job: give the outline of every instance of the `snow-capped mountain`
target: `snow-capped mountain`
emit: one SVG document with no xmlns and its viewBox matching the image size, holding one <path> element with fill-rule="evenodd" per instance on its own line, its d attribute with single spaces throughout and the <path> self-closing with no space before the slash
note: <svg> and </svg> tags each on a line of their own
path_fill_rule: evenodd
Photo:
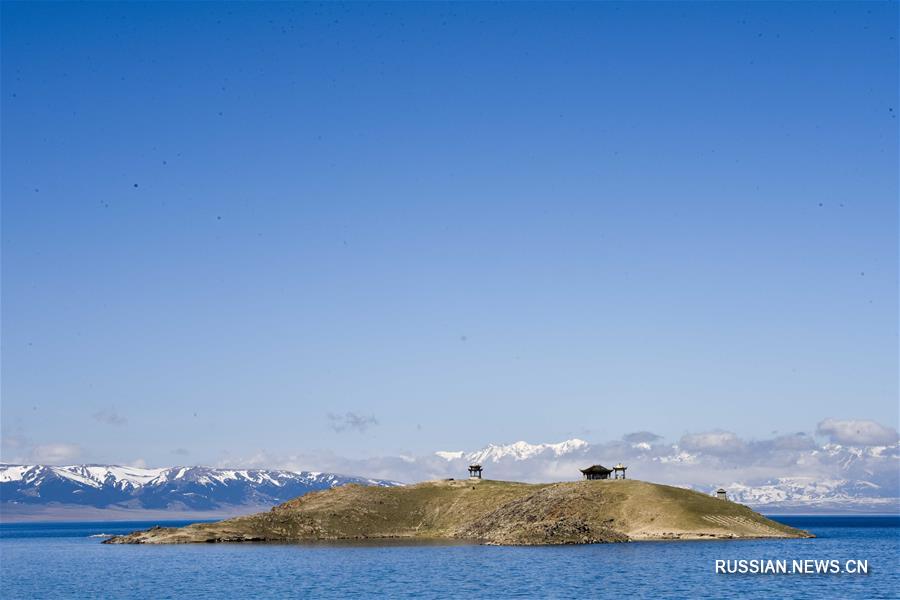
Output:
<svg viewBox="0 0 900 600">
<path fill-rule="evenodd" d="M 607 442 L 589 443 L 580 439 L 534 444 L 523 441 L 506 444 L 489 444 L 478 450 L 438 451 L 425 456 L 398 456 L 332 463 L 329 469 L 372 474 L 409 481 L 466 476 L 468 464 L 482 463 L 485 478 L 535 482 L 569 481 L 581 478 L 580 469 L 598 463 L 609 467 L 621 462 L 628 467 L 628 477 L 710 492 L 724 486 L 731 499 L 765 512 L 900 512 L 900 442 L 883 445 L 818 444 L 811 436 L 799 435 L 759 441 L 747 441 L 719 432 L 707 436 L 682 438 L 678 443 L 667 442 L 647 431 Z M 14 511 L 30 513 L 53 506 L 144 510 L 149 511 L 246 512 L 246 507 L 270 506 L 311 491 L 353 482 L 371 485 L 398 485 L 386 479 L 368 479 L 324 473 L 253 469 L 245 470 L 181 467 L 158 469 L 98 465 L 54 466 L 0 464 L 0 510 L 9 515 Z"/>
<path fill-rule="evenodd" d="M 448 461 L 464 458 L 468 461 L 475 463 L 498 463 L 504 460 L 513 460 L 520 461 L 532 459 L 541 456 L 549 456 L 558 457 L 583 451 L 589 447 L 588 442 L 576 438 L 557 443 L 531 444 L 521 441 L 505 445 L 499 445 L 491 444 L 480 450 L 468 453 L 461 451 L 439 451 L 434 454 Z"/>
<path fill-rule="evenodd" d="M 815 511 L 848 510 L 896 512 L 898 505 L 898 499 L 882 486 L 869 481 L 840 479 L 819 479 L 812 477 L 782 477 L 767 483 L 753 486 L 735 483 L 725 486 L 729 499 L 766 510 L 802 510 Z"/>
<path fill-rule="evenodd" d="M 285 471 L 281 470 L 235 470 L 200 467 L 176 467 L 151 469 L 109 465 L 82 465 L 60 466 L 0 464 L 0 509 L 14 505 L 39 505 L 53 503 L 104 508 L 183 510 L 201 511 L 221 509 L 225 507 L 274 505 L 309 492 L 351 483 L 386 486 L 402 485 L 397 482 L 346 476 L 330 473 Z"/>
</svg>

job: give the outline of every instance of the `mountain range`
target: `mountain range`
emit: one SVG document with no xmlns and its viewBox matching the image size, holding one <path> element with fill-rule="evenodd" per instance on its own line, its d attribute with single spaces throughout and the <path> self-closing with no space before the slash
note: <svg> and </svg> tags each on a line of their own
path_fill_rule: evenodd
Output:
<svg viewBox="0 0 900 600">
<path fill-rule="evenodd" d="M 819 479 L 811 477 L 783 477 L 754 486 L 739 483 L 732 483 L 725 486 L 729 499 L 770 512 L 896 512 L 898 507 L 898 499 L 891 496 L 878 484 L 863 480 L 833 479 Z"/>
<path fill-rule="evenodd" d="M 226 514 L 248 507 L 268 507 L 307 493 L 351 483 L 381 486 L 402 485 L 397 482 L 318 472 L 252 469 L 240 470 L 199 467 L 142 468 L 110 465 L 80 465 L 64 466 L 0 464 L 0 511 L 7 513 L 23 512 L 30 508 L 51 506 L 76 507 L 124 511 L 161 511 Z"/>
<path fill-rule="evenodd" d="M 557 443 L 529 443 L 489 444 L 477 450 L 440 451 L 420 456 L 392 456 L 352 461 L 344 459 L 323 464 L 327 473 L 290 469 L 295 462 L 289 457 L 277 457 L 271 462 L 288 467 L 285 471 L 265 468 L 231 469 L 200 467 L 143 468 L 108 465 L 83 465 L 61 466 L 0 464 L 0 518 L 62 518 L 105 518 L 118 510 L 120 518 L 139 518 L 155 511 L 154 518 L 178 518 L 175 513 L 193 518 L 216 517 L 262 510 L 306 493 L 352 483 L 380 486 L 402 486 L 394 478 L 408 482 L 466 477 L 468 464 L 481 463 L 487 479 L 533 482 L 571 481 L 581 478 L 580 468 L 599 463 L 609 467 L 622 461 L 628 468 L 627 477 L 710 493 L 722 486 L 731 499 L 766 513 L 847 512 L 900 513 L 900 442 L 877 445 L 822 444 L 809 434 L 794 434 L 750 442 L 723 431 L 685 437 L 673 444 L 649 432 L 638 432 L 610 442 L 592 443 L 576 438 Z M 335 472 L 367 473 L 379 478 L 343 476 Z"/>
</svg>

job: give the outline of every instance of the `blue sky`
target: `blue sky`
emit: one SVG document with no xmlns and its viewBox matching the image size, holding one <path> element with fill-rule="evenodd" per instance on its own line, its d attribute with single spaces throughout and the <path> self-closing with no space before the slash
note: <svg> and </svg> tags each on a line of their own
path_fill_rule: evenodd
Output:
<svg viewBox="0 0 900 600">
<path fill-rule="evenodd" d="M 823 418 L 870 419 L 894 427 L 898 419 L 898 60 L 896 3 L 428 4 L 2 3 L 2 429 L 5 460 L 54 444 L 72 449 L 62 460 L 166 464 L 238 461 L 254 453 L 331 452 L 360 457 L 480 446 L 488 442 L 610 439 L 644 429 L 674 440 L 687 433 L 724 429 L 748 438 L 812 429 Z"/>
</svg>

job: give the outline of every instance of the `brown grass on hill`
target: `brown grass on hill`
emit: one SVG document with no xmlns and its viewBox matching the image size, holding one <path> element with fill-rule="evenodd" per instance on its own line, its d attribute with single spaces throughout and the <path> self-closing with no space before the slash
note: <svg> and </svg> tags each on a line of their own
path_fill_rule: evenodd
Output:
<svg viewBox="0 0 900 600">
<path fill-rule="evenodd" d="M 109 539 L 107 543 L 180 543 L 203 542 L 356 540 L 367 539 L 465 539 L 483 543 L 524 545 L 615 542 L 644 540 L 785 537 L 810 537 L 807 533 L 772 521 L 742 505 L 689 490 L 634 480 L 585 481 L 548 484 L 529 484 L 488 480 L 470 481 L 430 481 L 403 487 L 367 487 L 353 484 L 302 496 L 259 514 L 181 528 L 159 528 Z"/>
</svg>

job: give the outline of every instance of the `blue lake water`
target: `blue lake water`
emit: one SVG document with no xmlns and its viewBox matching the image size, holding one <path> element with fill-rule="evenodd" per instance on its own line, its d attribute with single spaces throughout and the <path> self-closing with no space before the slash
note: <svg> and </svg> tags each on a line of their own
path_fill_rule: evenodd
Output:
<svg viewBox="0 0 900 600">
<path fill-rule="evenodd" d="M 816 534 L 817 539 L 795 540 L 664 542 L 551 547 L 496 547 L 472 545 L 351 545 L 215 544 L 163 546 L 102 545 L 93 535 L 123 533 L 157 524 L 172 525 L 184 522 L 0 524 L 0 596 L 4 598 L 203 598 L 244 597 L 267 598 L 302 597 L 347 598 L 372 596 L 430 598 L 574 598 L 605 596 L 660 598 L 900 598 L 900 516 L 836 517 L 773 517 Z M 715 574 L 715 559 L 853 559 L 868 561 L 869 574 Z"/>
</svg>

